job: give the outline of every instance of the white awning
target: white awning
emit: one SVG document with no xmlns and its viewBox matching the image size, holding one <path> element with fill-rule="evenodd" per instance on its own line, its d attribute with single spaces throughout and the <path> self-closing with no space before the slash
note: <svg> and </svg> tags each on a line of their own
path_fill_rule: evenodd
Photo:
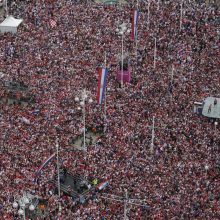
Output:
<svg viewBox="0 0 220 220">
<path fill-rule="evenodd" d="M 0 25 L 0 31 L 1 33 L 10 32 L 15 33 L 17 32 L 17 28 L 23 21 L 23 19 L 16 19 L 12 16 L 8 16 Z"/>
</svg>

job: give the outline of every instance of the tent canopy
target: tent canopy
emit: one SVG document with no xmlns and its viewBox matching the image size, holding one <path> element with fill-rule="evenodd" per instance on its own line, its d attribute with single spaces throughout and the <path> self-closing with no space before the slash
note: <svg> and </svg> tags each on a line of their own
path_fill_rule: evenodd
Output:
<svg viewBox="0 0 220 220">
<path fill-rule="evenodd" d="M 0 31 L 1 33 L 10 32 L 15 33 L 17 32 L 17 28 L 23 21 L 23 19 L 16 19 L 12 16 L 8 16 L 0 25 Z"/>
</svg>

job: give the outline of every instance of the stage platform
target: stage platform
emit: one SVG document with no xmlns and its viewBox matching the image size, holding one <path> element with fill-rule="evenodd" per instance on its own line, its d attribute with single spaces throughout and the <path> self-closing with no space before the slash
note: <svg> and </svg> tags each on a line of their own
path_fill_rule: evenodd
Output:
<svg viewBox="0 0 220 220">
<path fill-rule="evenodd" d="M 95 189 L 93 187 L 91 182 L 87 180 L 82 176 L 78 174 L 74 175 L 71 174 L 67 172 L 65 175 L 64 175 L 62 171 L 60 174 L 60 187 L 61 191 L 72 197 L 74 199 L 81 198 L 85 199 L 87 194 Z M 57 188 L 57 174 L 54 179 L 50 182 L 53 182 Z"/>
<path fill-rule="evenodd" d="M 204 101 L 202 113 L 203 116 L 216 119 L 220 119 L 220 98 L 211 97 L 207 97 Z M 214 102 L 216 99 L 217 101 L 217 102 L 215 105 Z"/>
</svg>

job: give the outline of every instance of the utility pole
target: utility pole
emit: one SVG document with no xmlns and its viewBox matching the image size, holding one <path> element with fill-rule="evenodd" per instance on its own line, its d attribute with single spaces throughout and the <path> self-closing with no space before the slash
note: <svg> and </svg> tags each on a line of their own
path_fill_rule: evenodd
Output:
<svg viewBox="0 0 220 220">
<path fill-rule="evenodd" d="M 58 190 L 58 197 L 59 201 L 58 206 L 59 212 L 61 211 L 60 196 L 61 196 L 60 189 L 60 173 L 59 158 L 59 148 L 58 137 L 56 140 L 56 144 L 57 158 L 57 176 Z"/>
<path fill-rule="evenodd" d="M 106 132 L 107 128 L 107 86 L 106 84 L 105 92 L 105 96 L 104 111 L 104 132 Z M 106 53 L 105 51 L 104 64 L 104 68 L 107 68 L 107 62 Z"/>
<path fill-rule="evenodd" d="M 180 32 L 182 28 L 182 23 L 183 9 L 183 2 L 181 2 L 181 6 L 180 17 Z"/>
<path fill-rule="evenodd" d="M 128 196 L 127 189 L 125 189 L 125 195 L 124 208 L 124 220 L 125 220 L 129 219 L 127 217 L 127 208 Z"/>
<path fill-rule="evenodd" d="M 153 122 L 152 129 L 152 133 L 151 146 L 151 152 L 153 153 L 154 148 L 154 144 L 155 132 L 155 116 L 153 116 Z"/>
<path fill-rule="evenodd" d="M 157 46 L 157 41 L 155 37 L 154 48 L 154 65 L 153 66 L 155 70 L 156 64 L 156 60 Z"/>
<path fill-rule="evenodd" d="M 147 30 L 149 30 L 149 25 L 150 19 L 149 21 L 150 15 L 150 1 L 148 1 L 148 11 L 147 24 Z"/>
</svg>

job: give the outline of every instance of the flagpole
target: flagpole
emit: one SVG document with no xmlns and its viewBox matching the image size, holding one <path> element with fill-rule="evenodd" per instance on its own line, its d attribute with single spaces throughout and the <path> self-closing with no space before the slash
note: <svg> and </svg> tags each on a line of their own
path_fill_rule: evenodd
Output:
<svg viewBox="0 0 220 220">
<path fill-rule="evenodd" d="M 174 69 L 174 65 L 172 65 L 171 76 L 170 88 L 168 89 L 172 89 L 170 91 L 170 96 L 172 99 L 172 93 L 173 85 L 173 81 Z"/>
<path fill-rule="evenodd" d="M 155 70 L 156 64 L 156 54 L 157 50 L 156 52 L 157 47 L 156 49 L 157 45 L 157 42 L 155 37 L 154 53 L 154 62 L 153 66 Z"/>
<path fill-rule="evenodd" d="M 137 62 L 138 54 L 138 30 L 136 30 L 136 38 L 135 36 L 136 40 L 136 60 Z"/>
<path fill-rule="evenodd" d="M 172 65 L 171 78 L 171 86 L 173 82 L 174 67 L 174 65 Z"/>
<path fill-rule="evenodd" d="M 147 24 L 147 30 L 149 30 L 149 24 L 150 10 L 150 1 L 148 1 L 148 11 Z"/>
<path fill-rule="evenodd" d="M 181 6 L 180 17 L 180 32 L 182 28 L 182 22 L 183 8 L 183 2 L 181 2 Z"/>
<path fill-rule="evenodd" d="M 61 193 L 60 192 L 60 174 L 59 159 L 59 146 L 58 139 L 56 139 L 56 144 L 57 158 L 57 178 L 58 188 L 58 192 L 59 204 L 58 202 L 59 208 L 59 212 L 61 210 L 60 197 Z"/>
<path fill-rule="evenodd" d="M 106 102 L 107 96 L 107 86 L 106 84 L 105 92 L 105 96 L 104 111 L 104 132 L 106 132 L 107 126 L 107 113 L 106 115 L 107 109 L 107 100 Z M 106 51 L 105 52 L 104 65 L 106 69 L 107 64 Z"/>
<path fill-rule="evenodd" d="M 106 52 L 105 50 L 104 61 L 105 69 L 107 64 Z"/>
<path fill-rule="evenodd" d="M 7 0 L 5 0 L 5 7 L 6 13 L 6 17 L 8 17 L 8 5 Z"/>
<path fill-rule="evenodd" d="M 152 133 L 151 147 L 151 151 L 153 154 L 154 145 L 155 131 L 155 116 L 153 116 L 153 120 Z"/>
<path fill-rule="evenodd" d="M 128 196 L 127 189 L 125 189 L 125 195 L 124 208 L 124 220 L 127 220 L 127 206 Z"/>
<path fill-rule="evenodd" d="M 124 31 L 122 31 L 122 55 L 121 60 L 122 58 L 121 63 L 121 87 L 123 90 L 123 55 L 124 57 L 123 50 L 123 43 L 124 35 Z"/>
<path fill-rule="evenodd" d="M 136 43 L 136 59 L 137 61 L 138 51 L 138 27 L 136 24 L 136 37 L 135 35 Z M 138 12 L 139 0 L 137 0 L 137 14 Z"/>
</svg>

